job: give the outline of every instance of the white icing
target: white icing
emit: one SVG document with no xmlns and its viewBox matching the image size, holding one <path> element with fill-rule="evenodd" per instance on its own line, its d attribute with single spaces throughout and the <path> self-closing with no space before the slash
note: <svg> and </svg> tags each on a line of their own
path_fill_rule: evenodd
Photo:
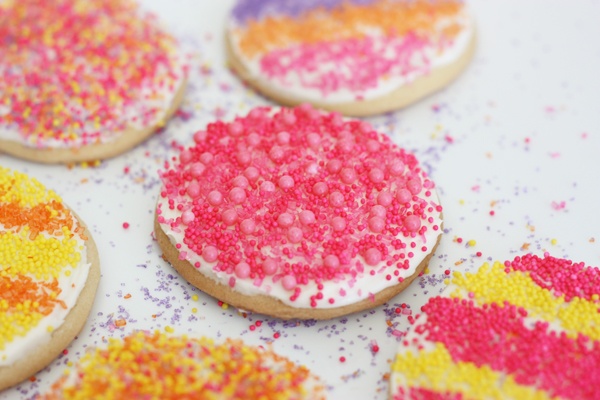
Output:
<svg viewBox="0 0 600 400">
<path fill-rule="evenodd" d="M 73 265 L 65 267 L 58 278 L 58 285 L 61 291 L 57 299 L 63 301 L 67 307 L 66 309 L 58 304 L 54 307 L 53 312 L 48 315 L 43 317 L 36 326 L 29 330 L 25 336 L 19 336 L 7 343 L 5 349 L 0 350 L 0 367 L 4 366 L 8 366 L 25 357 L 31 356 L 31 351 L 39 348 L 50 340 L 49 328 L 53 331 L 57 330 L 64 322 L 68 314 L 75 305 L 86 282 L 90 269 L 90 265 L 87 261 L 87 250 L 85 241 L 77 235 L 72 236 L 76 242 L 76 248 L 80 249 L 81 259 L 78 265 Z M 5 231 L 4 225 L 0 224 L 0 232 Z M 72 217 L 76 227 L 78 223 L 74 217 Z M 65 275 L 65 271 L 70 271 L 70 276 Z"/>
<path fill-rule="evenodd" d="M 318 303 L 318 308 L 328 308 L 339 307 L 359 302 L 387 288 L 398 284 L 398 277 L 406 278 L 414 273 L 416 268 L 431 251 L 440 232 L 433 229 L 434 225 L 441 226 L 441 218 L 432 214 L 433 219 L 431 223 L 423 220 L 422 224 L 428 228 L 425 235 L 414 239 L 418 246 L 411 250 L 415 256 L 409 259 L 410 267 L 406 269 L 400 269 L 400 276 L 395 276 L 392 272 L 397 270 L 386 266 L 384 261 L 374 266 L 368 266 L 359 255 L 353 262 L 359 260 L 366 269 L 353 280 L 347 278 L 323 282 L 324 287 L 321 291 L 324 299 L 335 298 L 335 303 L 331 304 L 327 301 L 323 300 Z M 311 308 L 311 296 L 318 292 L 317 285 L 314 281 L 310 281 L 305 285 L 301 285 L 302 290 L 300 295 L 295 301 L 289 300 L 293 292 L 283 288 L 281 279 L 277 280 L 268 275 L 258 286 L 256 280 L 235 278 L 235 290 L 245 295 L 267 295 L 277 299 L 290 306 L 298 308 Z M 168 223 L 160 223 L 161 227 L 173 245 L 181 244 L 180 253 L 185 252 L 186 260 L 193 265 L 201 263 L 198 272 L 224 285 L 228 285 L 233 274 L 215 270 L 216 262 L 208 263 L 199 255 L 192 250 L 183 242 L 184 234 L 183 229 L 173 230 Z M 181 216 L 181 212 L 168 209 L 168 198 L 159 197 L 157 207 L 165 221 L 172 221 Z M 429 200 L 434 207 L 440 203 L 436 194 L 434 190 Z M 270 256 L 272 249 L 264 247 L 260 253 Z M 424 188 L 418 196 L 423 198 L 423 193 L 428 189 Z M 393 275 L 390 281 L 385 278 L 387 274 Z M 428 246 L 426 251 L 421 250 L 421 246 Z M 369 274 L 372 270 L 377 272 L 373 275 Z M 339 295 L 345 291 L 345 295 Z M 397 237 L 402 239 L 401 235 Z"/>
<path fill-rule="evenodd" d="M 451 64 L 460 58 L 467 51 L 475 33 L 475 26 L 472 17 L 464 11 L 457 16 L 456 21 L 463 27 L 456 37 L 441 50 L 435 45 L 428 45 L 421 51 L 416 51 L 411 60 L 411 64 L 415 66 L 418 70 L 404 75 L 396 74 L 379 78 L 376 86 L 357 92 L 342 87 L 335 91 L 326 93 L 320 89 L 303 85 L 299 76 L 293 71 L 287 72 L 285 84 L 273 79 L 263 72 L 260 67 L 260 59 L 262 55 L 251 58 L 243 54 L 239 45 L 241 36 L 238 32 L 243 28 L 232 18 L 229 22 L 228 28 L 232 52 L 237 60 L 244 66 L 248 74 L 244 78 L 256 83 L 257 86 L 265 87 L 274 92 L 280 92 L 299 101 L 318 102 L 325 104 L 331 104 L 352 102 L 358 99 L 368 100 L 380 97 L 390 93 L 412 82 L 418 78 L 428 74 L 431 70 Z M 331 62 L 319 64 L 319 71 L 330 71 L 340 69 L 344 66 Z M 374 39 L 376 44 L 383 37 L 381 32 L 374 32 L 372 28 L 367 28 L 364 32 Z M 454 20 L 441 20 L 437 26 L 440 30 L 446 25 Z"/>
</svg>

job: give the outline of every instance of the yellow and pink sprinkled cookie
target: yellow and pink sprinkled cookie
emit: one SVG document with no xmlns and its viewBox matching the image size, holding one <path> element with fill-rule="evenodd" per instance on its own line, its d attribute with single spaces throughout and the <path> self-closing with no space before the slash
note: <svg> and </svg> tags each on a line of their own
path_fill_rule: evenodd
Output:
<svg viewBox="0 0 600 400">
<path fill-rule="evenodd" d="M 184 149 L 161 173 L 163 183 L 156 210 L 155 234 L 164 256 L 185 279 L 207 293 L 238 308 L 282 318 L 328 319 L 372 308 L 382 304 L 406 288 L 428 264 L 441 235 L 442 209 L 432 180 L 413 154 L 399 147 L 387 136 L 377 131 L 364 121 L 343 119 L 339 114 L 319 111 L 307 104 L 292 109 L 260 107 L 230 122 L 216 121 L 194 135 L 194 145 Z"/>
<path fill-rule="evenodd" d="M 148 333 L 139 331 L 122 339 L 110 339 L 106 347 L 92 350 L 85 354 L 78 364 L 53 385 L 50 391 L 39 399 L 46 400 L 62 399 L 67 400 L 100 398 L 113 399 L 265 399 L 282 400 L 325 399 L 325 387 L 306 367 L 299 366 L 268 349 L 243 345 L 243 341 L 230 339 L 218 344 L 211 339 L 171 336 L 156 332 Z"/>
<path fill-rule="evenodd" d="M 142 12 L 132 0 L 59 0 L 55 1 L 33 0 L 5 0 L 0 5 L 0 45 L 0 151 L 25 159 L 47 163 L 65 163 L 109 158 L 128 150 L 146 138 L 165 123 L 182 101 L 185 79 L 185 68 L 174 38 L 162 30 L 154 16 Z"/>
<path fill-rule="evenodd" d="M 94 243 L 87 228 L 53 191 L 47 189 L 35 179 L 21 173 L 0 167 L 0 391 L 29 377 L 49 364 L 74 338 L 82 328 L 91 309 L 100 275 L 98 254 Z"/>
<path fill-rule="evenodd" d="M 296 105 L 307 101 L 320 108 L 341 112 L 347 115 L 362 116 L 388 112 L 408 105 L 444 87 L 453 80 L 465 69 L 473 55 L 475 44 L 475 32 L 474 23 L 461 0 L 238 0 L 232 11 L 228 31 L 229 62 L 234 71 L 244 80 L 260 92 L 284 105 Z"/>
<path fill-rule="evenodd" d="M 403 344 L 392 367 L 390 398 L 395 400 L 406 399 L 569 399 L 576 400 L 597 399 L 600 385 L 600 269 L 564 259 L 555 258 L 546 254 L 542 257 L 530 254 L 502 263 L 484 264 L 474 273 L 454 273 L 445 294 L 428 300 Z"/>
</svg>

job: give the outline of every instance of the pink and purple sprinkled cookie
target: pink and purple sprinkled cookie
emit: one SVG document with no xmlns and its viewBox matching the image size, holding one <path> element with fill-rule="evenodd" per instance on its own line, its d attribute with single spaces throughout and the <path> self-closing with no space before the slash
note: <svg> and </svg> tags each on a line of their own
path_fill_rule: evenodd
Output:
<svg viewBox="0 0 600 400">
<path fill-rule="evenodd" d="M 483 264 L 475 273 L 454 273 L 445 294 L 429 299 L 403 344 L 392 367 L 390 399 L 397 399 L 597 399 L 600 385 L 600 269 L 564 259 L 554 258 L 546 254 L 542 257 L 529 254 L 504 263 Z"/>
<path fill-rule="evenodd" d="M 473 55 L 475 44 L 475 30 L 474 23 L 461 0 L 298 0 L 290 1 L 268 0 L 238 0 L 232 11 L 227 33 L 230 66 L 241 78 L 260 92 L 284 105 L 295 105 L 307 102 L 324 109 L 341 112 L 346 115 L 363 116 L 387 112 L 406 106 L 446 86 L 465 69 Z"/>
<path fill-rule="evenodd" d="M 111 399 L 160 399 L 164 400 L 207 399 L 225 399 L 229 400 L 256 399 L 293 400 L 310 399 L 321 400 L 325 398 L 326 390 L 322 383 L 303 366 L 298 365 L 268 349 L 244 345 L 240 340 L 229 339 L 219 344 L 205 337 L 200 338 L 169 336 L 159 333 L 136 332 L 122 339 L 110 339 L 106 348 L 98 348 L 86 353 L 76 366 L 65 373 L 40 400 Z"/>
<path fill-rule="evenodd" d="M 30 377 L 51 363 L 79 333 L 83 327 L 91 310 L 100 277 L 99 257 L 95 243 L 84 223 L 65 204 L 59 196 L 32 177 L 0 166 L 0 391 Z"/>
<path fill-rule="evenodd" d="M 432 181 L 412 154 L 397 146 L 385 135 L 377 132 L 366 122 L 342 119 L 339 114 L 317 111 L 308 104 L 291 109 L 257 108 L 229 123 L 219 121 L 194 134 L 195 144 L 184 150 L 160 173 L 163 184 L 156 209 L 155 234 L 165 257 L 188 281 L 207 293 L 238 308 L 282 318 L 327 319 L 371 308 L 384 303 L 404 289 L 426 266 L 438 242 L 441 231 L 441 207 Z"/>
<path fill-rule="evenodd" d="M 185 69 L 182 58 L 177 52 L 175 39 L 161 29 L 155 17 L 142 12 L 132 0 L 58 0 L 54 1 L 34 0 L 5 0 L 0 2 L 0 31 L 0 151 L 22 158 L 43 163 L 68 163 L 109 158 L 128 150 L 145 139 L 165 123 L 182 101 L 185 80 Z"/>
</svg>

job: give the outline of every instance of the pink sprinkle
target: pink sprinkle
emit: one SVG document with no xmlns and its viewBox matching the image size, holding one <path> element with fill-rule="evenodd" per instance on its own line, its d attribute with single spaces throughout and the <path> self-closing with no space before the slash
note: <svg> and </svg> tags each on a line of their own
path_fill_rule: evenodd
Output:
<svg viewBox="0 0 600 400">
<path fill-rule="evenodd" d="M 183 212 L 182 215 L 181 219 L 184 224 L 187 225 L 194 221 L 195 217 L 194 213 L 193 212 L 188 210 L 188 211 Z"/>
<path fill-rule="evenodd" d="M 356 173 L 353 168 L 343 168 L 340 173 L 340 178 L 343 182 L 347 184 L 351 184 L 354 183 L 357 177 Z"/>
<path fill-rule="evenodd" d="M 333 268 L 335 269 L 339 267 L 340 263 L 338 257 L 334 255 L 330 254 L 331 255 L 327 255 L 324 260 L 324 264 L 326 267 Z"/>
<path fill-rule="evenodd" d="M 317 195 L 321 196 L 327 193 L 328 189 L 327 184 L 324 182 L 318 182 L 314 184 L 313 189 L 313 193 Z"/>
<path fill-rule="evenodd" d="M 417 232 L 421 225 L 421 221 L 418 216 L 413 215 L 411 215 L 406 217 L 404 221 L 404 225 L 409 232 Z"/>
<path fill-rule="evenodd" d="M 334 192 L 330 194 L 329 200 L 332 207 L 340 207 L 344 205 L 344 198 L 343 194 L 337 191 Z"/>
<path fill-rule="evenodd" d="M 208 245 L 203 249 L 202 254 L 203 259 L 207 262 L 211 263 L 217 260 L 218 255 L 218 251 L 216 247 Z"/>
<path fill-rule="evenodd" d="M 267 258 L 263 263 L 262 268 L 265 274 L 270 275 L 272 275 L 276 273 L 278 268 L 277 262 L 275 260 L 271 258 Z"/>
<path fill-rule="evenodd" d="M 193 164 L 192 164 L 190 168 L 190 171 L 193 177 L 194 176 L 196 178 L 200 177 L 202 175 L 206 168 L 201 162 L 197 162 Z"/>
<path fill-rule="evenodd" d="M 279 215 L 277 219 L 277 223 L 282 227 L 288 227 L 292 225 L 294 221 L 294 217 L 291 214 L 287 213 L 283 213 Z"/>
<path fill-rule="evenodd" d="M 291 227 L 288 231 L 287 236 L 288 238 L 291 243 L 298 243 L 302 240 L 303 236 L 303 233 L 301 229 L 296 227 Z"/>
<path fill-rule="evenodd" d="M 374 266 L 378 264 L 382 259 L 382 255 L 380 251 L 376 248 L 370 248 L 366 251 L 365 256 L 365 261 L 367 265 Z"/>
<path fill-rule="evenodd" d="M 197 182 L 190 182 L 190 183 L 187 187 L 187 193 L 190 197 L 195 198 L 199 196 L 200 192 L 200 188 Z"/>
<path fill-rule="evenodd" d="M 296 278 L 292 275 L 287 275 L 283 277 L 282 282 L 282 286 L 287 290 L 291 290 L 295 288 L 297 284 Z"/>
<path fill-rule="evenodd" d="M 409 202 L 411 200 L 412 196 L 410 191 L 404 188 L 399 188 L 396 193 L 396 197 L 399 202 L 404 204 L 405 203 Z"/>
<path fill-rule="evenodd" d="M 331 224 L 333 228 L 333 230 L 337 232 L 342 231 L 346 228 L 346 220 L 342 217 L 338 216 L 333 218 Z"/>
<path fill-rule="evenodd" d="M 238 263 L 235 268 L 235 273 L 238 278 L 243 279 L 244 279 L 250 276 L 251 269 L 250 268 L 249 264 L 243 262 Z"/>
<path fill-rule="evenodd" d="M 221 204 L 222 202 L 223 197 L 221 193 L 216 190 L 212 190 L 208 195 L 207 199 L 210 205 L 217 206 Z"/>
<path fill-rule="evenodd" d="M 315 223 L 315 216 L 313 212 L 309 210 L 304 210 L 299 213 L 299 218 L 300 222 L 304 225 L 310 225 L 314 223 Z"/>
<path fill-rule="evenodd" d="M 288 175 L 284 175 L 279 179 L 278 183 L 280 188 L 284 190 L 286 190 L 290 189 L 294 187 L 294 179 L 290 176 Z"/>
<path fill-rule="evenodd" d="M 230 190 L 229 194 L 229 198 L 233 203 L 238 204 L 242 203 L 244 202 L 246 198 L 246 194 L 243 188 L 235 187 Z"/>
<path fill-rule="evenodd" d="M 246 219 L 242 221 L 240 225 L 240 229 L 244 234 L 249 235 L 255 232 L 256 225 L 253 219 Z"/>
<path fill-rule="evenodd" d="M 232 225 L 237 221 L 238 217 L 238 215 L 235 209 L 228 209 L 224 211 L 221 215 L 223 222 L 227 225 Z"/>
<path fill-rule="evenodd" d="M 389 206 L 392 202 L 393 200 L 393 196 L 388 192 L 382 192 L 378 194 L 377 200 L 378 204 L 384 207 L 385 207 Z"/>
<path fill-rule="evenodd" d="M 372 232 L 377 233 L 382 232 L 385 226 L 385 220 L 382 218 L 378 216 L 374 216 L 369 219 L 369 227 Z"/>
</svg>

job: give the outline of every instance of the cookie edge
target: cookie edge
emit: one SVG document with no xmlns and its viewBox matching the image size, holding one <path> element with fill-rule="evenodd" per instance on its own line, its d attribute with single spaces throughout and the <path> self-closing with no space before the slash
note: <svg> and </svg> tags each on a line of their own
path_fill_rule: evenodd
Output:
<svg viewBox="0 0 600 400">
<path fill-rule="evenodd" d="M 49 341 L 30 349 L 26 355 L 11 365 L 0 367 L 0 392 L 13 386 L 33 376 L 54 361 L 61 353 L 77 336 L 81 331 L 89 318 L 94 302 L 101 275 L 99 255 L 96 244 L 87 226 L 77 214 L 69 208 L 70 212 L 75 216 L 88 238 L 86 245 L 87 253 L 87 260 L 90 264 L 90 269 L 84 286 L 74 306 L 67 315 L 62 325 L 52 333 Z"/>
<path fill-rule="evenodd" d="M 215 298 L 241 310 L 249 311 L 285 320 L 294 319 L 308 320 L 306 319 L 325 320 L 335 318 L 371 309 L 383 304 L 407 288 L 420 274 L 428 265 L 441 240 L 441 232 L 438 236 L 435 244 L 427 255 L 416 268 L 414 273 L 398 284 L 384 289 L 370 297 L 355 303 L 339 307 L 327 308 L 298 308 L 287 305 L 275 298 L 267 295 L 245 295 L 232 289 L 225 285 L 205 276 L 186 260 L 179 260 L 179 252 L 162 229 L 155 213 L 154 230 L 155 236 L 159 246 L 163 253 L 163 257 L 184 279 L 197 288 Z"/>
</svg>

